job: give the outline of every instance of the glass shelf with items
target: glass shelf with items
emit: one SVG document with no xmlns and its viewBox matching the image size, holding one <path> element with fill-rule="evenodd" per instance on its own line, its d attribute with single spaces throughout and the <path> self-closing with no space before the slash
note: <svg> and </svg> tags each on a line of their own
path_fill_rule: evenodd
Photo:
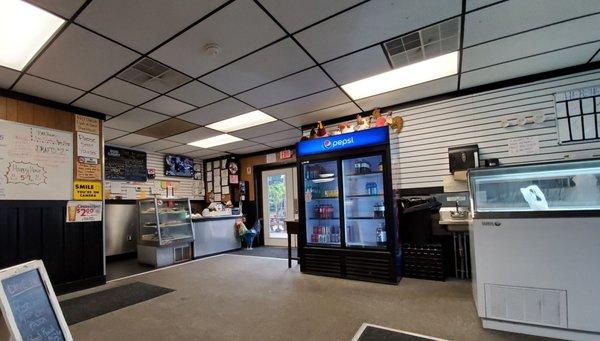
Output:
<svg viewBox="0 0 600 341">
<path fill-rule="evenodd" d="M 156 246 L 163 246 L 178 242 L 186 242 L 193 241 L 193 233 L 189 199 L 164 199 L 157 198 L 153 199 L 139 200 L 139 221 L 140 219 L 139 243 L 143 245 Z"/>
</svg>

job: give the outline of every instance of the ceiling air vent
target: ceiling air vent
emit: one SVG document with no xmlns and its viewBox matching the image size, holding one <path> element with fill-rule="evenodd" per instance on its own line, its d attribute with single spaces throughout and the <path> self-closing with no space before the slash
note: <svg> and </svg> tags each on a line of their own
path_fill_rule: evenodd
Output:
<svg viewBox="0 0 600 341">
<path fill-rule="evenodd" d="M 117 77 L 121 79 L 161 93 L 165 93 L 191 80 L 191 78 L 160 63 L 151 59 L 146 57 L 127 69 L 120 73 Z"/>
<path fill-rule="evenodd" d="M 458 50 L 459 44 L 460 18 L 454 18 L 444 22 L 424 28 L 420 30 L 391 40 L 384 43 L 384 49 L 389 58 L 394 68 L 396 68 L 438 56 Z"/>
</svg>

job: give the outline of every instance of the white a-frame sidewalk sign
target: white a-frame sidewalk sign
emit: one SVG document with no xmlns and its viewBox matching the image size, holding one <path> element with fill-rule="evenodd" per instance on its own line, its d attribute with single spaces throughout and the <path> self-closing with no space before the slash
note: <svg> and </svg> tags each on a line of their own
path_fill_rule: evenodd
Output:
<svg viewBox="0 0 600 341">
<path fill-rule="evenodd" d="M 46 271 L 42 261 L 37 260 L 0 270 L 0 308 L 10 336 L 10 340 L 18 341 L 31 340 L 72 341 L 71 335 Z"/>
</svg>

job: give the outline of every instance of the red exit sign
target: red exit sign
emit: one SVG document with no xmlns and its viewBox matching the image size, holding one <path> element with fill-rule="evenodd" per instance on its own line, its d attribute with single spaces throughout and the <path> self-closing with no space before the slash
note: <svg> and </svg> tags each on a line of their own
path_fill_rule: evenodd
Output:
<svg viewBox="0 0 600 341">
<path fill-rule="evenodd" d="M 280 151 L 280 159 L 286 159 L 291 158 L 292 154 L 292 151 L 290 150 L 284 150 Z"/>
</svg>

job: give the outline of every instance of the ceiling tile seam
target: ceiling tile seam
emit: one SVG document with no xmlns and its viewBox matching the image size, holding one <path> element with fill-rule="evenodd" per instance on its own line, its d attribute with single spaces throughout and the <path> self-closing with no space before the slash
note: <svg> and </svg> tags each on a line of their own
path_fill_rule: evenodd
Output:
<svg viewBox="0 0 600 341">
<path fill-rule="evenodd" d="M 362 5 L 370 1 L 371 0 L 366 0 L 361 2 L 360 2 L 344 9 L 328 16 L 315 22 L 304 27 L 292 33 L 291 34 L 291 35 L 295 35 L 311 28 L 317 25 L 334 18 L 346 12 L 353 10 L 353 9 Z"/>
<path fill-rule="evenodd" d="M 388 53 L 387 52 L 385 48 L 384 43 L 381 43 L 380 46 L 382 50 L 382 52 L 385 57 L 389 67 L 390 67 L 390 70 L 393 70 L 394 68 L 393 64 Z"/>
<path fill-rule="evenodd" d="M 337 85 L 332 87 L 328 88 L 318 91 L 304 95 L 291 99 L 272 104 L 269 105 L 264 107 L 261 107 L 260 110 L 269 108 L 300 99 L 318 94 L 324 92 L 329 91 L 334 89 L 338 89 Z"/>
<path fill-rule="evenodd" d="M 144 127 L 135 131 L 131 132 L 134 133 L 135 133 L 139 135 L 143 135 L 144 134 L 139 134 L 140 131 L 147 129 L 170 120 L 174 118 L 175 117 L 169 117 L 163 120 Z M 177 134 L 188 132 L 192 130 L 196 129 L 200 127 L 199 125 L 196 125 L 196 127 L 189 129 L 185 131 L 180 132 Z M 194 124 L 191 122 L 186 121 L 186 122 L 190 123 Z M 163 114 L 162 114 L 160 115 L 167 116 Z M 173 142 L 177 142 L 175 141 L 170 141 Z M 153 136 L 149 136 L 147 137 L 151 137 Z"/>
<path fill-rule="evenodd" d="M 456 90 L 458 91 L 460 88 L 462 70 L 463 58 L 463 51 L 465 26 L 466 8 L 466 0 L 462 0 L 461 15 L 459 46 L 458 68 L 457 73 L 458 77 Z"/>
<path fill-rule="evenodd" d="M 74 21 L 79 14 L 90 4 L 92 0 L 86 0 L 86 1 L 72 16 L 72 17 L 65 22 L 63 24 L 55 33 L 50 40 L 48 40 L 44 46 L 38 50 L 21 71 L 18 77 L 8 89 L 8 90 L 12 90 L 16 84 L 17 84 L 24 74 L 28 72 L 31 67 L 48 49 L 58 38 Z"/>
<path fill-rule="evenodd" d="M 110 79 L 114 78 L 119 74 L 143 59 L 147 57 L 153 60 L 149 55 L 157 50 L 196 25 L 203 21 L 207 19 L 211 16 L 235 1 L 236 0 L 229 0 L 197 20 L 162 42 L 150 50 L 145 53 L 136 52 L 140 54 L 139 58 L 133 61 L 97 85 L 86 92 L 82 97 L 89 92 L 91 92 L 110 80 Z M 189 75 L 161 62 L 158 62 L 172 69 L 185 75 L 193 80 L 194 78 Z M 89 4 L 93 0 L 87 0 Z M 72 104 L 74 101 L 73 101 L 68 104 Z M 174 90 L 178 88 L 172 89 Z M 78 100 L 78 98 L 74 100 Z"/>
<path fill-rule="evenodd" d="M 509 34 L 505 36 L 499 37 L 482 42 L 471 45 L 464 47 L 464 49 L 468 49 L 492 42 L 507 38 L 542 29 L 576 20 L 600 14 L 600 11 L 596 12 L 590 13 L 576 17 L 570 18 L 540 26 Z"/>
<path fill-rule="evenodd" d="M 317 67 L 316 65 L 312 65 L 310 66 L 302 69 L 291 73 L 284 76 L 282 76 L 267 82 L 266 83 L 255 86 L 252 87 L 236 93 L 230 96 L 234 97 L 244 93 L 247 92 L 254 90 L 263 86 L 265 86 L 278 81 L 298 74 L 311 69 Z"/>
<path fill-rule="evenodd" d="M 591 57 L 587 62 L 587 63 L 591 63 L 594 58 L 600 53 L 600 47 Z"/>
<path fill-rule="evenodd" d="M 23 72 L 23 75 L 25 75 L 36 78 L 44 80 L 52 83 L 70 88 L 76 90 L 85 92 L 85 90 L 83 89 L 78 88 L 74 86 L 62 83 L 42 76 L 38 76 L 30 73 L 27 73 Z"/>
<path fill-rule="evenodd" d="M 362 109 L 349 95 L 340 85 L 309 52 L 295 37 L 290 34 L 287 30 L 258 0 L 253 0 L 255 4 L 261 8 L 264 12 L 266 14 L 286 33 L 286 35 L 290 37 L 297 45 L 321 70 L 330 80 L 333 84 L 337 86 L 339 90 L 343 92 L 344 94 L 362 110 Z"/>
<path fill-rule="evenodd" d="M 283 118 L 282 120 L 287 120 L 293 118 L 299 117 L 300 116 L 318 112 L 318 111 L 322 111 L 333 108 L 338 106 L 345 105 L 352 103 L 354 102 L 350 101 L 347 101 L 349 102 L 345 102 L 333 105 L 319 109 L 313 110 L 306 112 Z"/>
<path fill-rule="evenodd" d="M 498 1 L 479 7 L 475 8 L 465 12 L 467 14 L 471 13 L 491 7 L 508 1 L 510 0 L 500 0 L 502 1 Z"/>
<path fill-rule="evenodd" d="M 158 96 L 152 98 L 145 102 L 144 102 L 137 106 L 132 106 L 132 108 L 126 110 L 116 115 L 111 115 L 113 116 L 106 121 L 113 119 L 122 115 L 135 109 L 141 109 L 155 113 L 159 114 L 164 115 L 163 113 L 157 112 L 153 110 L 142 108 L 141 106 L 146 104 L 158 98 L 163 95 L 156 95 Z M 83 97 L 82 95 L 80 98 Z"/>
<path fill-rule="evenodd" d="M 572 45 L 542 52 L 513 59 L 497 63 L 492 64 L 477 68 L 462 72 L 464 74 L 471 73 L 469 72 L 477 71 L 495 66 L 504 64 L 525 59 L 542 55 L 568 49 L 585 45 L 588 45 L 600 42 L 600 39 Z"/>
<path fill-rule="evenodd" d="M 142 53 L 116 40 L 96 31 L 81 24 L 77 22 L 73 22 L 72 24 L 81 28 L 91 33 L 99 36 L 113 43 L 131 51 L 137 54 L 142 55 Z"/>
</svg>

